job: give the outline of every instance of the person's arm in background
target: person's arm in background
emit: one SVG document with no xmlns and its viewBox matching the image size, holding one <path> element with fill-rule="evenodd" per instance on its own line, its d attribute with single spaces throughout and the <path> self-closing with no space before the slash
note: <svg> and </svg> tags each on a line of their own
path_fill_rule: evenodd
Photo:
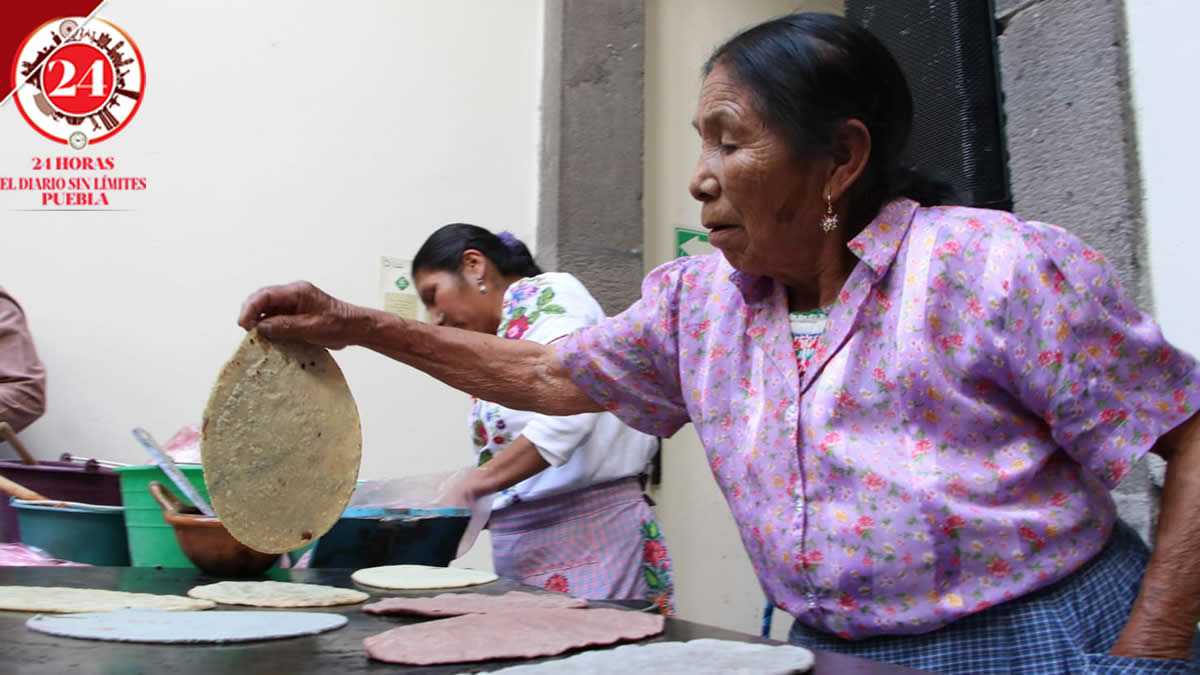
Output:
<svg viewBox="0 0 1200 675">
<path fill-rule="evenodd" d="M 519 435 L 503 450 L 466 476 L 458 488 L 461 494 L 470 500 L 493 494 L 512 487 L 550 467 L 560 467 L 566 464 L 591 435 L 600 417 L 598 412 L 562 416 L 534 415 L 517 431 Z M 544 276 L 541 281 L 529 280 L 517 282 L 506 296 L 501 319 L 503 329 L 518 311 L 522 317 L 534 317 L 532 321 L 511 334 L 520 341 L 549 344 L 559 341 L 567 334 L 604 318 L 603 310 L 581 284 L 572 278 L 551 280 Z M 554 299 L 553 311 L 542 312 L 530 302 L 544 294 Z"/>
<path fill-rule="evenodd" d="M 585 413 L 566 416 L 535 416 L 509 446 L 466 476 L 458 487 L 459 493 L 471 500 L 509 488 L 551 467 L 563 466 L 585 442 L 596 425 L 600 413 Z"/>
<path fill-rule="evenodd" d="M 533 476 L 551 466 L 541 455 L 533 444 L 522 435 L 514 439 L 510 445 L 491 459 L 471 472 L 457 488 L 467 503 L 483 496 L 497 493 Z"/>
<path fill-rule="evenodd" d="M 44 366 L 37 353 L 21 307 L 4 289 L 0 287 L 0 422 L 6 422 L 19 432 L 39 418 L 45 412 L 46 394 L 46 375 Z"/>
</svg>

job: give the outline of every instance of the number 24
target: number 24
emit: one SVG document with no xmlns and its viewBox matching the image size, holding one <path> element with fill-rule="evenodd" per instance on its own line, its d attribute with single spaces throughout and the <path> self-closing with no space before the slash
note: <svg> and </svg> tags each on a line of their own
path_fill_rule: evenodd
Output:
<svg viewBox="0 0 1200 675">
<path fill-rule="evenodd" d="M 65 59 L 56 59 L 47 64 L 47 72 L 51 71 L 55 65 L 62 65 L 63 76 L 58 85 L 48 95 L 52 97 L 60 96 L 67 97 L 76 97 L 76 87 L 84 85 L 86 80 L 90 77 L 90 82 L 87 86 L 91 91 L 89 96 L 96 97 L 104 96 L 105 84 L 105 72 L 102 59 L 94 60 L 84 75 L 77 81 L 73 81 L 75 74 L 75 66 L 72 62 Z"/>
</svg>

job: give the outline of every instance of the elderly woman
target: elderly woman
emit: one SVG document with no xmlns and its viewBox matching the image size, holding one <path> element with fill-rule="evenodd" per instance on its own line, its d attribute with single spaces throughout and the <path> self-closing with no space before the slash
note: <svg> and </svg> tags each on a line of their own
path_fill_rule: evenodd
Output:
<svg viewBox="0 0 1200 675">
<path fill-rule="evenodd" d="M 883 46 L 866 31 L 834 16 L 797 13 L 750 28 L 718 48 L 707 64 L 695 118 L 702 149 L 690 186 L 718 254 L 668 262 L 645 279 L 642 298 L 622 314 L 546 346 L 419 324 L 335 300 L 306 283 L 262 289 L 243 305 L 240 325 L 332 347 L 364 345 L 486 399 L 554 415 L 605 409 L 648 434 L 671 435 L 689 421 L 695 424 L 765 593 L 774 604 L 795 616 L 792 642 L 945 672 L 1077 672 L 1105 666 L 1187 670 L 1200 612 L 1200 395 L 1198 363 L 1164 341 L 1152 319 L 1125 297 L 1107 261 L 1062 229 L 1002 212 L 922 205 L 922 184 L 900 165 L 911 122 L 911 98 L 901 71 Z M 1153 555 L 1117 516 L 1109 492 L 1151 448 L 1170 461 Z"/>
</svg>

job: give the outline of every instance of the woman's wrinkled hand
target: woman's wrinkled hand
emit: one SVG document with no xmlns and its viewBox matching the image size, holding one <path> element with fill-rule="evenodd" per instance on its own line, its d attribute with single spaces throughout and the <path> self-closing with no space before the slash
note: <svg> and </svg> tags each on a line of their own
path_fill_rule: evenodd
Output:
<svg viewBox="0 0 1200 675">
<path fill-rule="evenodd" d="M 358 342 L 365 335 L 371 322 L 370 310 L 333 298 L 309 282 L 299 281 L 288 284 L 266 287 L 250 295 L 242 305 L 238 321 L 239 325 L 247 330 L 256 329 L 263 335 L 272 340 L 292 340 L 314 344 L 333 349 L 339 349 Z"/>
</svg>

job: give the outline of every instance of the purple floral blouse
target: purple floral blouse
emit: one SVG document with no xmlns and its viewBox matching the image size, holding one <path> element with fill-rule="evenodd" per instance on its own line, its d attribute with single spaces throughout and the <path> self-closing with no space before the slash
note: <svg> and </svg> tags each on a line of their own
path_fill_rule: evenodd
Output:
<svg viewBox="0 0 1200 675">
<path fill-rule="evenodd" d="M 848 245 L 860 260 L 843 288 L 809 368 L 800 376 L 790 334 L 785 291 L 781 285 L 734 271 L 720 254 L 670 261 L 646 277 L 641 300 L 619 316 L 579 330 L 556 344 L 557 353 L 574 378 L 592 397 L 634 428 L 668 437 L 689 421 L 694 423 L 767 597 L 803 623 L 848 638 L 925 632 L 1066 577 L 1101 549 L 1116 518 L 1110 490 L 1162 434 L 1190 417 L 1200 401 L 1197 361 L 1166 343 L 1154 321 L 1127 299 L 1106 259 L 1060 228 L 1000 212 L 957 207 L 924 208 L 898 199 Z"/>
</svg>

